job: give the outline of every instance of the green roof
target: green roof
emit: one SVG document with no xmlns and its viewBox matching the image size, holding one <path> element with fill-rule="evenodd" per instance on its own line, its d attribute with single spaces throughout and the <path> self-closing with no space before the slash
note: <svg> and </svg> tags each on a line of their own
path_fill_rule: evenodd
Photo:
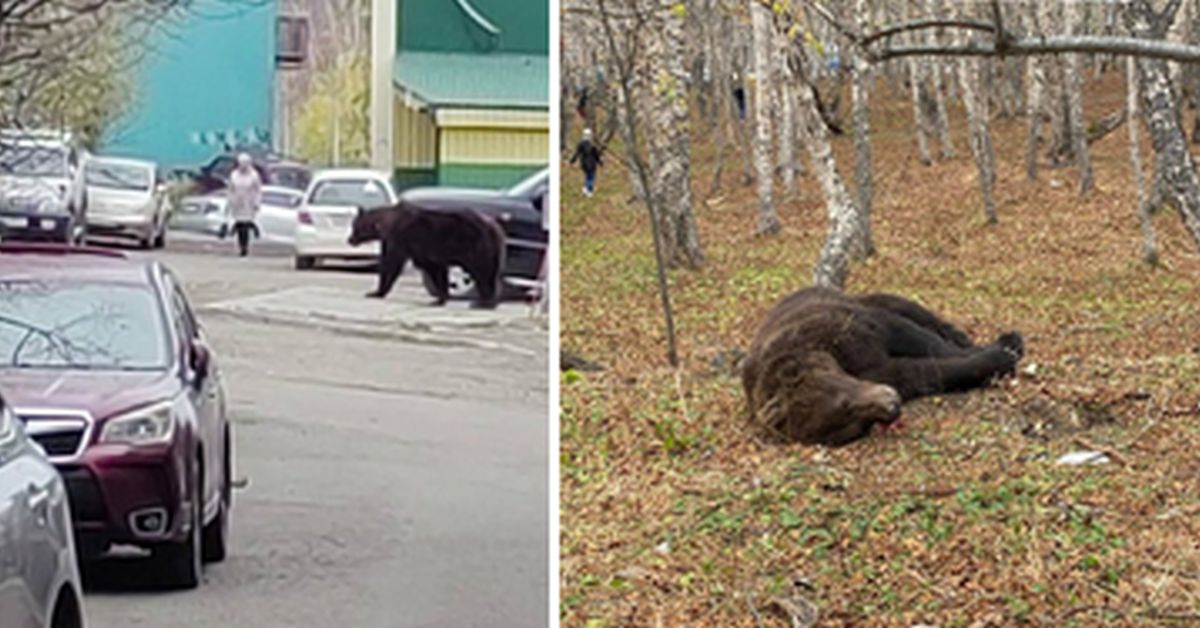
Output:
<svg viewBox="0 0 1200 628">
<path fill-rule="evenodd" d="M 413 51 L 402 51 L 396 56 L 394 75 L 396 83 L 422 101 L 434 107 L 444 106 L 543 109 L 549 109 L 549 60 L 547 55 L 537 55 L 494 53 L 487 54 Z"/>
</svg>

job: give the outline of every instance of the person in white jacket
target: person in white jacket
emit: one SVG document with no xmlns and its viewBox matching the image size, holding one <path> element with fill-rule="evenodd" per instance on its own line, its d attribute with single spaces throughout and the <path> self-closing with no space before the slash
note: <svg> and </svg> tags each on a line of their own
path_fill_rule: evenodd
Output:
<svg viewBox="0 0 1200 628">
<path fill-rule="evenodd" d="M 237 239 L 240 255 L 244 257 L 248 255 L 251 236 L 257 232 L 256 219 L 261 201 L 262 181 L 257 171 L 253 166 L 251 158 L 247 153 L 240 153 L 237 158 L 237 167 L 231 172 L 228 188 L 228 210 L 233 222 L 233 230 Z"/>
</svg>

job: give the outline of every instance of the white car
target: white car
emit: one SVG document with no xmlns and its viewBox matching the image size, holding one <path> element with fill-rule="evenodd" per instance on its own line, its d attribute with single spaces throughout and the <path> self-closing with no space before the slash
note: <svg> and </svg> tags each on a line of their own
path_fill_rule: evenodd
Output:
<svg viewBox="0 0 1200 628">
<path fill-rule="evenodd" d="M 299 211 L 295 235 L 295 265 L 297 269 L 311 269 L 324 259 L 367 260 L 377 259 L 380 253 L 380 244 L 376 242 L 351 247 L 347 242 L 354 217 L 360 207 L 366 208 L 396 204 L 397 196 L 386 172 L 360 169 L 333 169 L 317 173 L 310 183 Z"/>
<path fill-rule="evenodd" d="M 168 208 L 165 189 L 159 182 L 157 165 L 149 161 L 103 157 L 94 157 L 85 164 L 84 173 L 88 202 L 87 231 L 89 235 L 133 236 L 143 248 L 163 248 L 165 241 Z"/>
<path fill-rule="evenodd" d="M 85 238 L 87 201 L 83 179 L 83 166 L 90 157 L 86 150 L 80 148 L 72 134 L 50 130 L 26 130 L 4 129 L 0 131 L 0 234 L 4 239 L 41 240 L 78 244 Z"/>
<path fill-rule="evenodd" d="M 304 197 L 303 192 L 289 188 L 277 186 L 263 186 L 260 208 L 256 223 L 260 231 L 259 236 L 267 241 L 290 244 L 294 241 L 297 221 L 297 213 Z M 185 197 L 172 219 L 172 228 L 224 237 L 232 232 L 232 220 L 226 208 L 226 190 L 219 190 L 209 194 Z"/>
</svg>

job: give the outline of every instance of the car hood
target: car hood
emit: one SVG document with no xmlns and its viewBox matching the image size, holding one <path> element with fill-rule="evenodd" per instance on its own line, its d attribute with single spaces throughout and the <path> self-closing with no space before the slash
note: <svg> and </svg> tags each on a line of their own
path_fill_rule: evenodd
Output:
<svg viewBox="0 0 1200 628">
<path fill-rule="evenodd" d="M 170 398 L 178 390 L 179 382 L 169 370 L 149 371 L 90 371 L 46 369 L 9 368 L 0 370 L 0 377 L 6 402 L 17 409 L 44 409 L 85 411 L 98 420 L 160 400 Z"/>
<path fill-rule="evenodd" d="M 47 200 L 60 200 L 64 195 L 64 190 L 68 183 L 66 179 L 57 178 L 0 176 L 0 199 L 9 200 L 20 200 L 28 202 L 39 202 Z"/>
</svg>

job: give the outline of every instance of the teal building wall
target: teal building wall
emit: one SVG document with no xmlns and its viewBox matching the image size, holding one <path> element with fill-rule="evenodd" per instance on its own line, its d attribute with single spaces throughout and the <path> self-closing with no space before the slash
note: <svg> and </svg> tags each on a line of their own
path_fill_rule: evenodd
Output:
<svg viewBox="0 0 1200 628">
<path fill-rule="evenodd" d="M 255 139 L 268 145 L 273 121 L 276 2 L 212 0 L 192 0 L 179 15 L 169 18 L 150 40 L 146 56 L 138 68 L 137 91 L 131 113 L 109 133 L 100 146 L 103 153 L 150 159 L 165 167 L 200 165 L 221 149 L 214 134 L 232 132 L 242 141 Z"/>
</svg>

